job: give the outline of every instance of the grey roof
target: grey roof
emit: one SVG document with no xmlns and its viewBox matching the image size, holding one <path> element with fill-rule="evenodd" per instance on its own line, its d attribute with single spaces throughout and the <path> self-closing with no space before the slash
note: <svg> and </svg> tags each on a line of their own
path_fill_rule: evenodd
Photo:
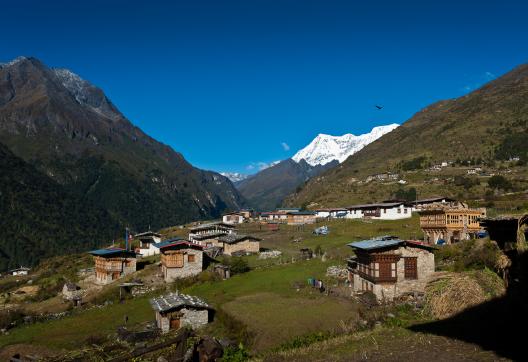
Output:
<svg viewBox="0 0 528 362">
<path fill-rule="evenodd" d="M 235 227 L 232 225 L 221 222 L 212 222 L 214 223 L 209 223 L 197 226 L 190 229 L 191 232 L 215 227 L 216 226 L 221 226 L 226 228 L 230 228 L 231 229 Z"/>
<path fill-rule="evenodd" d="M 147 231 L 145 232 L 139 233 L 133 236 L 136 238 L 141 237 L 145 237 L 152 236 L 161 237 L 161 234 L 151 231 Z"/>
<path fill-rule="evenodd" d="M 204 240 L 211 239 L 223 236 L 229 233 L 226 232 L 215 232 L 213 233 L 196 235 L 192 235 L 193 239 L 200 240 Z"/>
<path fill-rule="evenodd" d="M 428 203 L 436 202 L 440 201 L 445 200 L 448 202 L 456 201 L 457 200 L 447 197 L 443 197 L 437 196 L 439 197 L 434 197 L 422 199 L 417 200 L 412 202 L 413 204 Z"/>
<path fill-rule="evenodd" d="M 225 243 L 230 244 L 231 244 L 248 239 L 252 239 L 256 241 L 260 241 L 261 239 L 252 236 L 246 235 L 237 234 L 231 233 L 233 234 L 228 234 L 219 238 L 218 240 Z"/>
<path fill-rule="evenodd" d="M 184 307 L 192 307 L 198 309 L 212 309 L 207 303 L 198 297 L 175 293 L 170 293 L 170 294 L 150 299 L 150 303 L 152 307 L 156 311 L 161 312 L 165 312 L 177 309 Z"/>
<path fill-rule="evenodd" d="M 307 215 L 305 216 L 312 215 L 316 215 L 316 212 L 314 211 L 295 211 L 291 212 L 288 212 L 288 214 L 293 215 Z"/>
</svg>

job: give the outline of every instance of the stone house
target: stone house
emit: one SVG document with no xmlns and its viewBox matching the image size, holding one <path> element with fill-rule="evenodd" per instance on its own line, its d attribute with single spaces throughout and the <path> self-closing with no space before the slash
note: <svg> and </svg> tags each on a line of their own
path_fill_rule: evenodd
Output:
<svg viewBox="0 0 528 362">
<path fill-rule="evenodd" d="M 487 214 L 485 210 L 478 209 L 442 207 L 442 208 L 423 209 L 419 211 L 420 219 L 420 226 L 424 234 L 426 242 L 430 244 L 449 244 L 476 237 L 476 235 L 481 229 L 479 220 Z"/>
<path fill-rule="evenodd" d="M 184 239 L 176 238 L 156 244 L 156 246 L 160 249 L 161 257 L 161 270 L 165 282 L 170 283 L 177 279 L 193 276 L 199 274 L 204 268 L 204 256 L 203 247 L 197 244 L 191 243 Z"/>
<path fill-rule="evenodd" d="M 260 250 L 260 243 L 261 239 L 252 236 L 246 235 L 236 234 L 232 233 L 218 238 L 212 246 L 221 248 L 223 254 L 228 255 L 233 255 L 233 253 L 258 253 Z"/>
<path fill-rule="evenodd" d="M 350 243 L 347 245 L 354 249 L 356 256 L 348 260 L 349 281 L 354 292 L 364 292 L 369 291 L 373 293 L 379 301 L 390 301 L 403 294 L 417 292 L 424 292 L 426 283 L 435 270 L 433 247 L 419 241 L 403 240 L 391 237 L 381 238 Z"/>
<path fill-rule="evenodd" d="M 222 220 L 223 223 L 230 224 L 243 224 L 246 219 L 244 215 L 240 213 L 234 212 L 232 213 L 228 213 L 223 215 Z"/>
<path fill-rule="evenodd" d="M 326 219 L 343 218 L 347 216 L 348 210 L 344 208 L 324 208 L 322 209 L 318 209 L 314 210 L 316 213 L 316 217 L 319 219 Z"/>
<path fill-rule="evenodd" d="M 139 247 L 137 251 L 141 256 L 145 257 L 154 255 L 159 254 L 159 248 L 155 247 L 155 244 L 161 242 L 161 235 L 157 233 L 150 231 L 145 232 L 134 235 L 135 239 L 139 241 Z"/>
<path fill-rule="evenodd" d="M 167 333 L 171 330 L 177 330 L 186 326 L 196 329 L 208 324 L 212 316 L 213 309 L 204 301 L 197 297 L 175 293 L 171 293 L 167 295 L 150 299 L 150 303 L 156 314 L 156 320 L 158 328 L 161 329 L 162 333 Z"/>
<path fill-rule="evenodd" d="M 77 303 L 81 301 L 83 292 L 79 286 L 74 283 L 68 282 L 66 282 L 63 287 L 62 292 L 63 300 L 68 301 L 72 301 L 75 303 Z"/>
<path fill-rule="evenodd" d="M 120 248 L 109 248 L 107 249 L 100 249 L 89 252 L 94 258 L 95 268 L 96 283 L 101 284 L 108 284 L 124 276 L 136 272 L 136 253 L 132 251 Z"/>
</svg>

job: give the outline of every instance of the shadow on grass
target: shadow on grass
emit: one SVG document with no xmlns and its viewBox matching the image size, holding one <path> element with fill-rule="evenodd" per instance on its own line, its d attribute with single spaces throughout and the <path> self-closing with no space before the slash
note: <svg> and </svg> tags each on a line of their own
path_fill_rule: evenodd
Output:
<svg viewBox="0 0 528 362">
<path fill-rule="evenodd" d="M 528 320 L 528 289 L 527 278 L 528 252 L 517 259 L 512 267 L 511 283 L 504 297 L 498 298 L 468 309 L 448 319 L 413 326 L 408 328 L 415 332 L 423 332 L 452 338 L 479 345 L 483 349 L 493 351 L 503 357 L 515 360 L 524 360 L 526 356 L 526 340 L 525 332 Z"/>
</svg>

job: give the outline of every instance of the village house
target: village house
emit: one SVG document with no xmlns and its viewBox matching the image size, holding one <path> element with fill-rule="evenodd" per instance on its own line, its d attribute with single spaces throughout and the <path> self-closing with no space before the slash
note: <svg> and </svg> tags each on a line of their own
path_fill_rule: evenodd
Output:
<svg viewBox="0 0 528 362">
<path fill-rule="evenodd" d="M 418 241 L 402 240 L 392 237 L 383 237 L 377 239 L 360 241 L 347 244 L 355 251 L 355 256 L 348 261 L 349 280 L 354 292 L 372 292 L 379 301 L 390 301 L 404 294 L 424 291 L 428 278 L 435 272 L 434 256 L 433 252 L 434 247 Z"/>
<path fill-rule="evenodd" d="M 28 274 L 31 269 L 27 267 L 22 267 L 21 265 L 21 267 L 14 269 L 10 270 L 7 272 L 9 275 L 18 276 L 23 276 L 28 275 Z"/>
<path fill-rule="evenodd" d="M 293 212 L 288 212 L 287 215 L 287 224 L 290 225 L 295 225 L 314 224 L 316 221 L 317 213 L 312 211 L 297 211 Z"/>
<path fill-rule="evenodd" d="M 449 244 L 476 237 L 476 235 L 481 229 L 479 221 L 486 213 L 484 209 L 456 208 L 445 207 L 439 208 L 424 209 L 419 211 L 420 219 L 420 226 L 424 234 L 426 242 L 430 244 Z"/>
<path fill-rule="evenodd" d="M 154 255 L 159 254 L 159 248 L 155 247 L 155 244 L 161 242 L 161 235 L 157 233 L 150 231 L 145 232 L 141 233 L 135 235 L 135 239 L 139 241 L 139 246 L 137 250 L 138 254 L 139 254 L 143 257 L 151 256 Z"/>
<path fill-rule="evenodd" d="M 287 221 L 287 212 L 281 211 L 275 211 L 273 212 L 264 212 L 260 214 L 260 219 L 261 221 L 265 221 L 269 223 L 286 223 Z"/>
<path fill-rule="evenodd" d="M 244 218 L 248 220 L 249 219 L 253 218 L 255 214 L 255 211 L 252 209 L 240 209 L 238 213 L 244 216 Z"/>
<path fill-rule="evenodd" d="M 136 272 L 136 252 L 131 251 L 120 248 L 109 248 L 107 249 L 100 249 L 89 252 L 94 257 L 96 282 L 99 284 L 108 284 L 124 276 Z"/>
<path fill-rule="evenodd" d="M 412 206 L 402 200 L 397 202 L 387 202 L 371 204 L 354 205 L 346 208 L 348 211 L 346 218 L 356 219 L 363 218 L 385 220 L 392 220 L 403 219 L 412 217 Z"/>
<path fill-rule="evenodd" d="M 276 209 L 277 212 L 289 213 L 290 212 L 297 212 L 302 210 L 299 208 L 298 208 L 281 207 Z"/>
<path fill-rule="evenodd" d="M 316 218 L 319 219 L 328 219 L 345 218 L 348 212 L 348 210 L 344 208 L 324 208 L 322 209 L 315 209 L 314 212 L 316 212 Z"/>
<path fill-rule="evenodd" d="M 155 245 L 160 249 L 161 257 L 161 271 L 165 282 L 169 283 L 181 278 L 189 277 L 201 273 L 204 268 L 204 254 L 202 246 L 180 238 L 174 238 L 176 239 L 167 240 Z"/>
<path fill-rule="evenodd" d="M 165 334 L 172 330 L 176 330 L 188 326 L 194 329 L 207 325 L 212 316 L 213 309 L 204 301 L 197 297 L 175 293 L 150 299 L 150 303 L 156 314 L 156 320 L 158 328 Z"/>
<path fill-rule="evenodd" d="M 190 229 L 189 236 L 189 241 L 202 245 L 204 245 L 204 241 L 208 239 L 215 239 L 221 236 L 229 234 L 235 231 L 235 227 L 232 225 L 227 223 L 221 222 L 215 222 L 213 223 L 203 224 Z"/>
<path fill-rule="evenodd" d="M 252 236 L 246 235 L 242 235 L 233 233 L 218 238 L 217 242 L 212 245 L 222 249 L 222 253 L 226 255 L 233 255 L 233 253 L 258 253 L 260 250 L 260 243 L 261 239 Z"/>
<path fill-rule="evenodd" d="M 246 221 L 246 220 L 245 216 L 241 213 L 235 212 L 231 212 L 233 213 L 228 213 L 223 215 L 222 219 L 223 223 L 230 224 L 241 224 Z"/>
</svg>

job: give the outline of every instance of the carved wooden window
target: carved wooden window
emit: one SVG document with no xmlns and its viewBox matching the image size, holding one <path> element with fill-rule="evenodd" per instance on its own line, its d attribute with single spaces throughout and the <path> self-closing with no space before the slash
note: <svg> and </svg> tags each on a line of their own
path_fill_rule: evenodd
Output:
<svg viewBox="0 0 528 362">
<path fill-rule="evenodd" d="M 415 257 L 405 257 L 404 260 L 404 273 L 405 279 L 417 279 L 417 258 Z"/>
<path fill-rule="evenodd" d="M 188 257 L 188 262 L 195 262 L 195 255 L 193 254 L 189 254 Z"/>
</svg>

